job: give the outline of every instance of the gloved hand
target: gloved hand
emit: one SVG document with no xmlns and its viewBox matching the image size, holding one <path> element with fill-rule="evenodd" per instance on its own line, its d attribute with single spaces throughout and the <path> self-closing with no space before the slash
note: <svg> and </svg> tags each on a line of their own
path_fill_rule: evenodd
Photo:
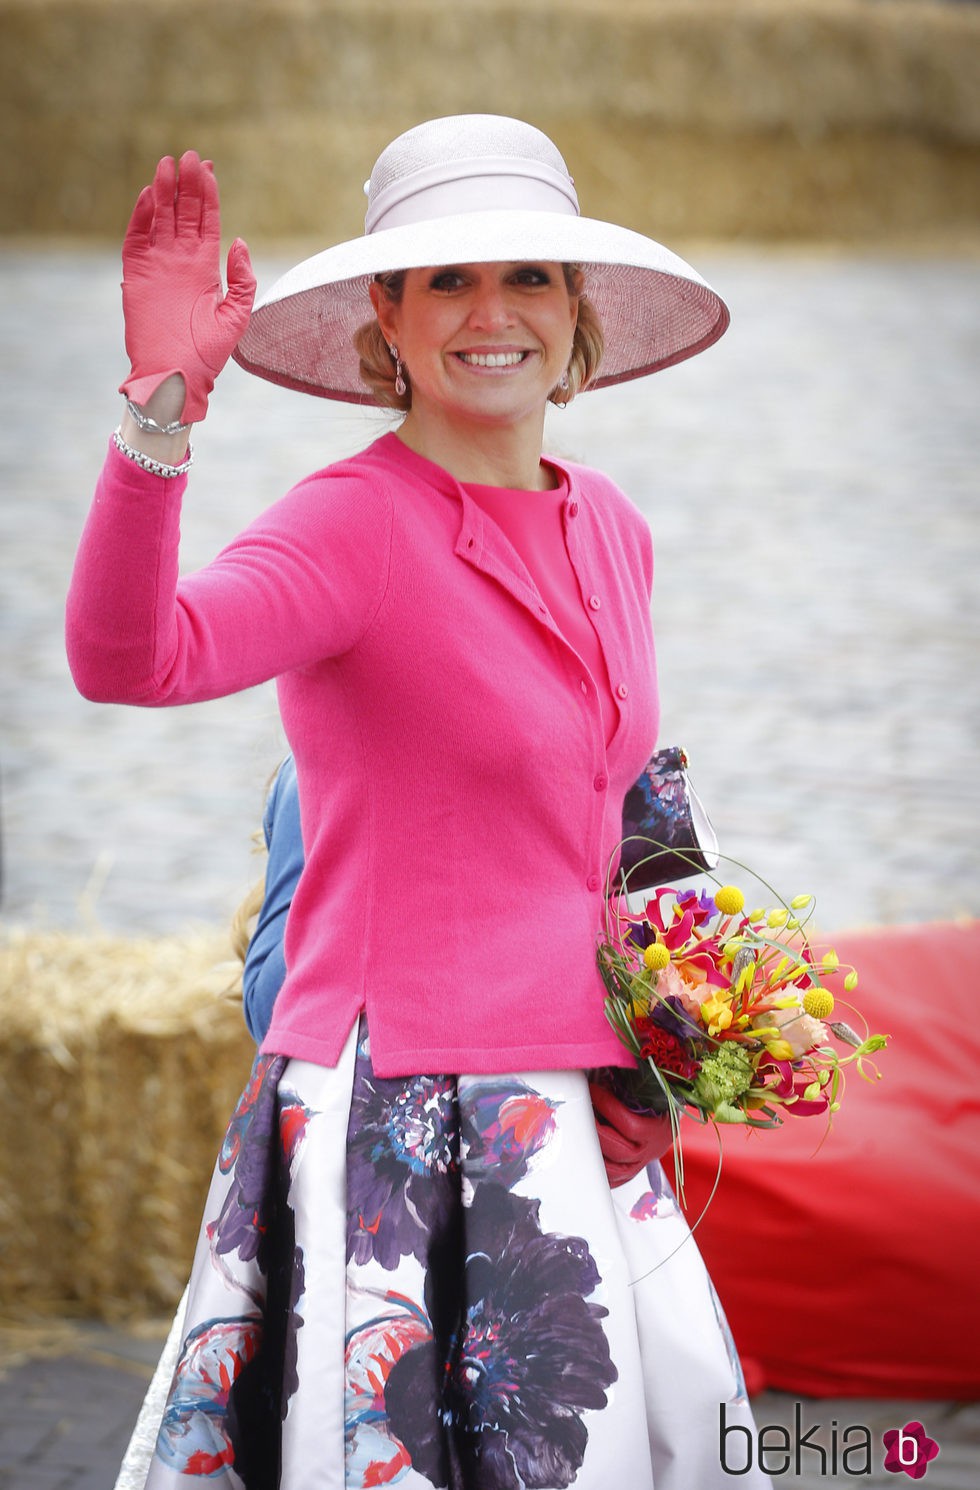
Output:
<svg viewBox="0 0 980 1490">
<path fill-rule="evenodd" d="M 132 372 L 119 389 L 142 406 L 168 376 L 178 372 L 184 379 L 185 397 L 180 419 L 187 424 L 202 419 L 216 378 L 248 324 L 256 284 L 246 244 L 237 238 L 229 250 L 227 265 L 228 292 L 223 295 L 220 274 L 220 222 L 218 188 L 211 164 L 190 150 L 180 158 L 179 169 L 171 156 L 158 163 L 152 185 L 143 189 L 134 208 L 123 244 L 123 300 L 126 345 Z"/>
<path fill-rule="evenodd" d="M 672 1139 L 670 1121 L 667 1116 L 635 1113 L 609 1090 L 590 1081 L 590 1091 L 601 1150 L 610 1186 L 614 1188 L 627 1182 L 654 1160 L 660 1158 L 670 1146 Z"/>
</svg>

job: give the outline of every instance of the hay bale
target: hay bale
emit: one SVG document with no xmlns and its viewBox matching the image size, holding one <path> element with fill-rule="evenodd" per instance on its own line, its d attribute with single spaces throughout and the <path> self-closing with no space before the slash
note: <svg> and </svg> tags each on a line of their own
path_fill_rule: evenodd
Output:
<svg viewBox="0 0 980 1490">
<path fill-rule="evenodd" d="M 177 1301 L 186 1278 L 214 1156 L 255 1052 L 241 1016 L 239 964 L 230 959 L 227 936 L 200 932 L 181 937 L 144 939 L 15 930 L 0 938 L 0 994 L 5 1014 L 0 1042 L 0 1111 L 5 1142 L 0 1147 L 0 1309 L 10 1316 L 56 1311 L 112 1318 L 165 1311 Z"/>
<path fill-rule="evenodd" d="M 475 109 L 526 115 L 554 135 L 573 163 L 586 211 L 649 230 L 698 237 L 861 239 L 938 229 L 975 232 L 979 217 L 980 95 L 976 87 L 980 18 L 976 7 L 915 0 L 889 5 L 857 0 L 538 0 L 473 0 L 463 6 L 423 0 L 213 0 L 206 12 L 192 0 L 160 0 L 151 7 L 122 0 L 0 0 L 0 132 L 11 146 L 0 154 L 0 220 L 6 233 L 92 235 L 118 242 L 137 191 L 159 154 L 193 145 L 216 161 L 226 221 L 256 242 L 308 236 L 320 243 L 358 232 L 364 205 L 360 185 L 373 158 L 394 134 L 427 116 Z"/>
</svg>

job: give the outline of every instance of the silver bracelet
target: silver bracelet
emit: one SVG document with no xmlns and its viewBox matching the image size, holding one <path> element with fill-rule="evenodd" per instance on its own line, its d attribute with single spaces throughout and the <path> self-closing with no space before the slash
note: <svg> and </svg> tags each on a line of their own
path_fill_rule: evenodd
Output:
<svg viewBox="0 0 980 1490">
<path fill-rule="evenodd" d="M 189 444 L 186 459 L 179 465 L 168 464 L 154 459 L 126 443 L 118 429 L 112 435 L 114 444 L 120 453 L 151 474 L 168 479 L 176 478 L 187 473 L 193 463 L 194 455 L 192 448 Z"/>
<path fill-rule="evenodd" d="M 126 406 L 130 414 L 142 432 L 170 436 L 182 433 L 191 427 L 189 423 L 181 423 L 178 419 L 165 425 L 161 425 L 127 397 Z"/>
</svg>

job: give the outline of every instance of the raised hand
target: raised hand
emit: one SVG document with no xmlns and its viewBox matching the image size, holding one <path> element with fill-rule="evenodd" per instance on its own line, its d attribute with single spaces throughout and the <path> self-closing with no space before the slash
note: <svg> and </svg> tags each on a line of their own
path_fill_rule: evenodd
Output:
<svg viewBox="0 0 980 1490">
<path fill-rule="evenodd" d="M 152 185 L 143 189 L 135 205 L 123 245 L 123 299 L 126 345 L 132 372 L 119 389 L 142 406 L 167 378 L 179 373 L 184 382 L 183 423 L 203 419 L 214 382 L 247 326 L 255 291 L 255 281 L 246 244 L 239 238 L 230 246 L 227 262 L 227 293 L 223 292 L 220 271 L 220 218 L 218 188 L 211 164 L 188 150 L 177 164 L 171 156 L 159 161 Z"/>
</svg>

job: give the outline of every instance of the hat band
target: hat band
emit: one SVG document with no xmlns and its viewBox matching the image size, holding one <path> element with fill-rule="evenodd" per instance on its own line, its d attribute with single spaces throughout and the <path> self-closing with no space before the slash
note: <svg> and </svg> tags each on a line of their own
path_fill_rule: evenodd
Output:
<svg viewBox="0 0 980 1490">
<path fill-rule="evenodd" d="M 546 212 L 578 216 L 579 206 L 571 178 L 540 162 L 504 158 L 497 160 L 482 158 L 478 161 L 449 163 L 419 170 L 379 191 L 370 202 L 365 221 L 365 233 L 416 224 L 438 218 L 483 210 L 509 210 Z"/>
</svg>

